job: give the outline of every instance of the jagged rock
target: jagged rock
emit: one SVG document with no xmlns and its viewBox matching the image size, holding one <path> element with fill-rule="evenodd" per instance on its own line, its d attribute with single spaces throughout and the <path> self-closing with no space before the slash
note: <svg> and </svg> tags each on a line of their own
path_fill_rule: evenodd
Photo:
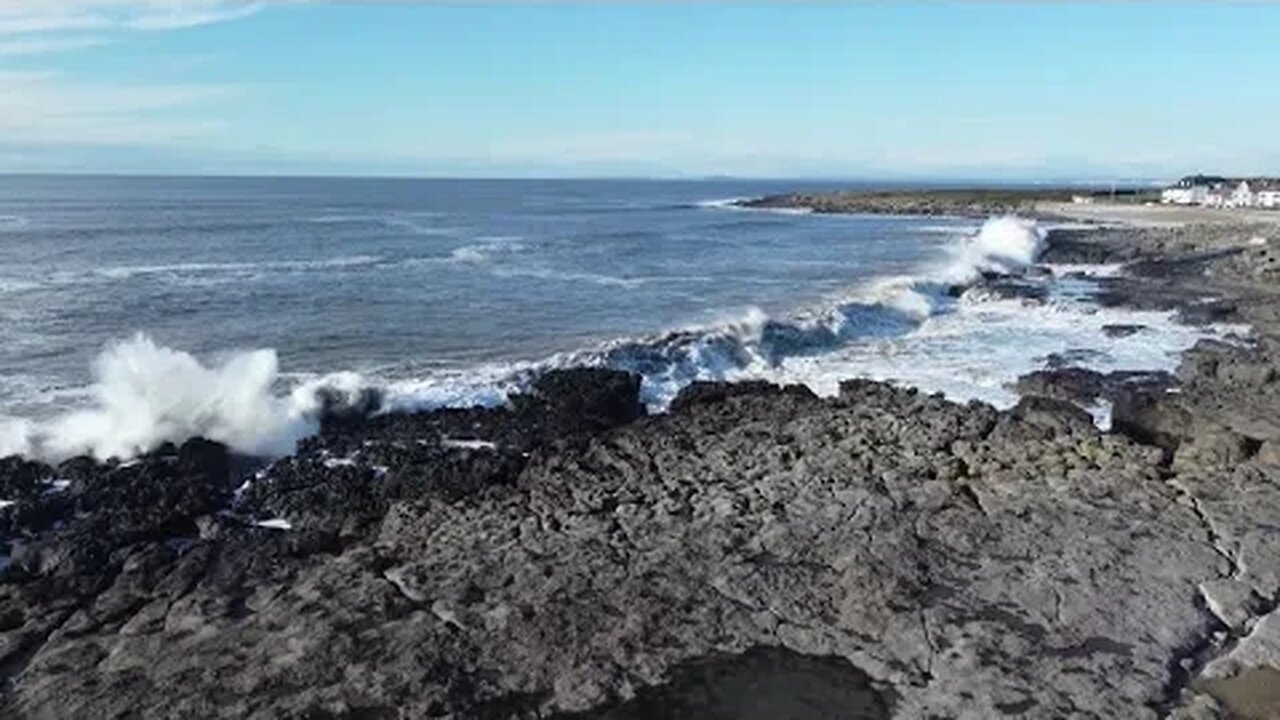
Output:
<svg viewBox="0 0 1280 720">
<path fill-rule="evenodd" d="M 1173 467 L 1180 470 L 1196 466 L 1204 466 L 1228 469 L 1232 468 L 1257 454 L 1260 443 L 1256 440 L 1219 426 L 1198 426 L 1193 435 L 1180 443 L 1173 457 Z"/>
<path fill-rule="evenodd" d="M 1177 388 L 1114 382 L 1118 433 L 1101 433 L 1072 401 L 1093 390 L 1093 376 L 1041 378 L 1057 399 L 1031 397 L 1006 412 L 868 381 L 843 382 L 835 399 L 768 385 L 697 384 L 678 397 L 669 414 L 642 419 L 636 377 L 594 369 L 550 376 L 504 408 L 387 414 L 332 412 L 295 455 L 264 466 L 246 486 L 222 447 L 201 442 L 162 448 L 132 464 L 71 460 L 55 469 L 4 461 L 0 480 L 17 502 L 0 513 L 13 564 L 0 577 L 0 715 L 17 718 L 142 717 L 288 717 L 611 718 L 722 711 L 814 720 L 836 706 L 872 717 L 1208 717 L 1220 711 L 1260 718 L 1275 704 L 1275 599 L 1280 592 L 1280 464 L 1275 463 L 1277 390 L 1270 346 L 1260 341 L 1256 357 L 1209 346 L 1186 362 Z M 801 689 L 814 691 L 813 705 L 787 705 Z M 1174 302 L 1173 286 L 1152 294 L 1151 304 Z M 1251 319 L 1262 305 L 1244 299 L 1236 310 Z"/>
<path fill-rule="evenodd" d="M 700 405 L 711 405 L 723 403 L 730 398 L 741 397 L 757 397 L 763 394 L 770 394 L 803 402 L 817 400 L 816 395 L 804 385 L 793 385 L 781 387 L 762 381 L 747 381 L 738 383 L 720 382 L 694 382 L 682 389 L 668 406 L 671 413 L 685 413 Z"/>
<path fill-rule="evenodd" d="M 1226 655 L 1215 659 L 1204 668 L 1198 684 L 1221 700 L 1229 710 L 1241 717 L 1275 717 L 1280 705 L 1280 611 L 1274 611 L 1258 621 L 1249 633 Z"/>
<path fill-rule="evenodd" d="M 1254 588 L 1248 584 L 1231 578 L 1214 579 L 1201 584 L 1200 591 L 1209 610 L 1229 629 L 1238 632 L 1244 629 L 1246 624 L 1263 611 L 1265 603 Z"/>
<path fill-rule="evenodd" d="M 399 495 L 374 488 L 436 473 L 443 484 L 506 458 L 501 447 L 448 447 L 435 438 L 378 475 L 374 467 L 417 431 L 447 427 L 462 415 L 368 420 L 312 441 L 300 456 L 265 467 L 233 510 L 254 519 L 258 510 L 283 513 L 292 530 L 204 519 L 179 543 L 148 534 L 109 549 L 96 575 L 31 574 L 0 583 L 0 613 L 23 613 L 0 637 L 14 645 L 6 710 L 16 718 L 135 714 L 187 717 L 372 716 L 499 718 L 585 712 L 608 718 L 692 701 L 689 668 L 715 669 L 709 696 L 718 703 L 751 698 L 725 689 L 752 677 L 758 690 L 805 684 L 827 700 L 859 703 L 874 717 L 1074 716 L 1144 717 L 1166 700 L 1175 656 L 1216 627 L 1198 604 L 1197 586 L 1230 572 L 1193 508 L 1162 478 L 1159 452 L 1096 430 L 1082 412 L 1066 403 L 1034 399 L 1007 413 L 867 381 L 852 381 L 833 400 L 770 386 L 703 385 L 688 391 L 673 413 L 538 446 L 496 486 L 454 494 L 425 484 Z M 503 411 L 466 415 L 482 430 L 501 427 Z M 104 471 L 157 478 L 149 463 Z M 322 455 L 337 447 L 361 449 L 350 456 Z"/>
<path fill-rule="evenodd" d="M 1020 395 L 1033 395 L 1054 398 L 1088 405 L 1106 393 L 1107 381 L 1105 374 L 1092 370 L 1075 367 L 1062 367 L 1036 371 L 1019 377 L 1014 387 Z"/>
<path fill-rule="evenodd" d="M 552 436 L 561 436 L 584 432 L 595 432 L 626 424 L 644 416 L 645 409 L 639 398 L 640 378 L 635 374 L 599 368 L 579 368 L 546 373 L 536 381 L 527 395 L 514 395 L 510 401 L 513 412 L 546 428 L 545 432 Z"/>
</svg>

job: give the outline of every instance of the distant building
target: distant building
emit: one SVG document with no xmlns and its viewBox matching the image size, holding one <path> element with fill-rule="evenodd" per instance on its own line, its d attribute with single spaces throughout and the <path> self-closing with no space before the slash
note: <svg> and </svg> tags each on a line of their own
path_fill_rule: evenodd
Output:
<svg viewBox="0 0 1280 720">
<path fill-rule="evenodd" d="M 1228 207 L 1252 207 L 1254 204 L 1254 194 L 1251 190 L 1248 181 L 1242 180 L 1231 193 L 1226 202 Z"/>
<path fill-rule="evenodd" d="M 1161 202 L 1165 204 L 1192 205 L 1200 205 L 1207 204 L 1211 191 L 1225 182 L 1224 178 L 1213 176 L 1196 175 L 1183 177 L 1178 182 L 1162 191 Z"/>
<path fill-rule="evenodd" d="M 1280 208 L 1280 178 L 1258 178 L 1230 179 L 1217 176 L 1194 175 L 1185 177 L 1162 191 L 1161 202 L 1165 204 L 1190 205 L 1226 208 Z"/>
<path fill-rule="evenodd" d="M 1223 185 L 1219 185 L 1207 190 L 1203 200 L 1200 204 L 1208 207 L 1219 208 L 1227 207 L 1230 201 L 1231 191 Z"/>
</svg>

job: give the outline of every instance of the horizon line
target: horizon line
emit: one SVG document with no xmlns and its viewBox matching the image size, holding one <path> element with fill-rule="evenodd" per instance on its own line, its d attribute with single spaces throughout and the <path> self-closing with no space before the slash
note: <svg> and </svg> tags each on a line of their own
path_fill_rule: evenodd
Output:
<svg viewBox="0 0 1280 720">
<path fill-rule="evenodd" d="M 193 179 L 364 180 L 513 182 L 520 181 L 545 182 L 597 181 L 604 182 L 808 182 L 873 184 L 882 183 L 897 185 L 927 183 L 954 185 L 969 183 L 989 185 L 1052 185 L 1082 186 L 1120 184 L 1148 184 L 1166 181 L 1171 178 L 1148 176 L 1055 177 L 1049 176 L 1001 177 L 993 176 L 905 176 L 769 175 L 765 176 L 721 174 L 688 175 L 505 175 L 387 174 L 214 172 L 210 173 L 172 172 L 90 171 L 0 171 L 0 178 L 109 178 L 132 179 Z"/>
</svg>

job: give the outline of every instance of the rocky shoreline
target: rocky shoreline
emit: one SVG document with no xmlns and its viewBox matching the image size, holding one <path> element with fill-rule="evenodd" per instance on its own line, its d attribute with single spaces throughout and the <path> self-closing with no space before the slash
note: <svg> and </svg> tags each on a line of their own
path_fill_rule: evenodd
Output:
<svg viewBox="0 0 1280 720">
<path fill-rule="evenodd" d="M 1094 372 L 1065 364 L 1021 378 L 1022 402 L 1006 412 L 868 381 L 847 381 L 834 399 L 764 383 L 694 384 L 663 415 L 646 415 L 631 374 L 587 369 L 551 372 L 504 408 L 387 415 L 335 414 L 291 456 L 257 466 L 214 443 L 195 439 L 125 463 L 72 459 L 55 468 L 11 457 L 0 462 L 0 531 L 9 553 L 0 581 L 0 715 L 22 718 L 742 718 L 1270 718 L 1280 706 L 1280 283 L 1280 264 L 1264 227 L 1057 231 L 1045 262 L 1128 263 L 1128 275 L 1105 280 L 1104 302 L 1178 311 L 1187 322 L 1241 322 L 1254 328 L 1250 343 L 1203 343 L 1186 354 L 1176 374 Z M 1101 432 L 1082 407 L 1102 399 L 1112 403 L 1114 432 Z"/>
<path fill-rule="evenodd" d="M 1040 216 L 1038 205 L 1047 202 L 1070 202 L 1074 193 L 1069 190 L 967 189 L 927 189 L 929 190 L 803 192 L 780 194 L 742 200 L 735 203 L 738 207 L 765 210 L 797 210 L 825 214 L 875 214 L 961 217 L 983 219 L 994 216 L 1013 214 Z"/>
</svg>

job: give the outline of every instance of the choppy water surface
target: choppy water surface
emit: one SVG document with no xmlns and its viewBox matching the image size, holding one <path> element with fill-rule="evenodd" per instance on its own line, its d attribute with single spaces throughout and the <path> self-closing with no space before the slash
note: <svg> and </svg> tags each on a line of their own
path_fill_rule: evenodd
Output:
<svg viewBox="0 0 1280 720">
<path fill-rule="evenodd" d="M 646 396 L 657 408 L 690 379 L 758 377 L 799 381 L 829 393 L 839 378 L 855 375 L 892 379 L 967 397 L 1006 402 L 1008 380 L 1038 365 L 1048 353 L 1087 347 L 1101 367 L 1163 367 L 1200 334 L 1159 314 L 1098 310 L 1073 282 L 1056 282 L 1048 304 L 946 294 L 946 287 L 984 269 L 1017 272 L 1034 259 L 1041 233 L 1007 222 L 979 231 L 979 223 L 915 218 L 827 216 L 734 210 L 716 200 L 822 186 L 816 183 L 7 177 L 0 179 L 0 400 L 6 423 L 0 452 L 128 454 L 161 440 L 202 432 L 249 450 L 279 452 L 314 426 L 312 389 L 318 385 L 384 387 L 397 407 L 496 401 L 542 367 L 577 363 L 604 364 L 643 372 Z M 1100 328 L 1109 322 L 1145 323 L 1150 332 L 1110 339 Z"/>
</svg>

